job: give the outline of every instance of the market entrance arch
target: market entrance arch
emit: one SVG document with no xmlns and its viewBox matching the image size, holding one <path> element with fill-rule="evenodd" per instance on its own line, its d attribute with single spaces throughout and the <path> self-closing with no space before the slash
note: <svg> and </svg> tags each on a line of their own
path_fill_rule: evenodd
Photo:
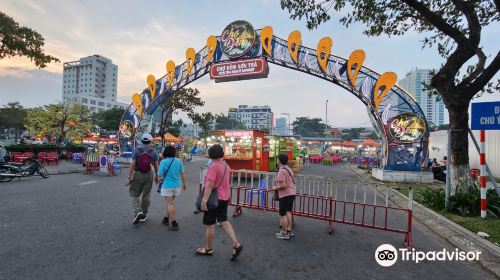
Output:
<svg viewBox="0 0 500 280">
<path fill-rule="evenodd" d="M 135 93 L 132 97 L 132 101 L 122 118 L 120 126 L 120 145 L 124 151 L 132 148 L 137 138 L 143 133 L 151 131 L 151 119 L 155 112 L 166 99 L 180 89 L 208 74 L 217 82 L 223 82 L 267 77 L 269 63 L 302 72 L 330 82 L 348 91 L 356 97 L 365 105 L 372 124 L 383 141 L 382 152 L 384 169 L 420 171 L 420 166 L 426 164 L 428 159 L 428 145 L 429 133 L 425 116 L 415 99 L 396 84 L 397 76 L 393 71 L 380 74 L 363 65 L 366 57 L 365 52 L 360 49 L 354 50 L 347 59 L 331 54 L 333 41 L 329 36 L 319 40 L 316 49 L 301 45 L 301 32 L 296 30 L 290 33 L 287 40 L 275 36 L 271 25 L 255 31 L 249 22 L 239 20 L 228 25 L 220 36 L 208 36 L 206 45 L 198 53 L 192 48 L 186 49 L 186 61 L 177 66 L 171 59 L 166 64 L 166 75 L 159 79 L 149 74 L 146 80 L 148 87 L 140 93 Z"/>
</svg>

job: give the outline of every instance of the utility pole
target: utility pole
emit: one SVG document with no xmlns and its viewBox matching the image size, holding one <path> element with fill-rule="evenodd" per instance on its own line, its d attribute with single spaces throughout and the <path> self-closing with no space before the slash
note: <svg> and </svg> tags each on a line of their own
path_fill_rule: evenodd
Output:
<svg viewBox="0 0 500 280">
<path fill-rule="evenodd" d="M 325 120 L 327 128 L 328 130 L 328 98 L 326 101 L 326 109 L 325 114 L 326 120 Z"/>
</svg>

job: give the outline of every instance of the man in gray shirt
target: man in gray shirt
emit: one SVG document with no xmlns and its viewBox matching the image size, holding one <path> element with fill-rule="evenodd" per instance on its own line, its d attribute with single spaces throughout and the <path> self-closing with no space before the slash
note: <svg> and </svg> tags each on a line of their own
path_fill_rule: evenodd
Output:
<svg viewBox="0 0 500 280">
<path fill-rule="evenodd" d="M 146 222 L 148 209 L 150 204 L 150 195 L 153 183 L 153 178 L 158 184 L 158 168 L 159 156 L 155 149 L 152 146 L 152 136 L 147 133 L 141 137 L 142 146 L 135 149 L 133 155 L 128 178 L 130 183 L 129 193 L 131 198 L 134 214 L 133 224 L 136 224 L 140 222 Z M 140 201 L 139 197 L 142 193 L 142 198 Z"/>
</svg>

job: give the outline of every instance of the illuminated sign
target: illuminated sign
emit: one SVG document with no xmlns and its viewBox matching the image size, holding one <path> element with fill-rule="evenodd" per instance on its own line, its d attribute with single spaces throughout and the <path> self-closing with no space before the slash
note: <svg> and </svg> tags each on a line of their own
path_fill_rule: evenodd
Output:
<svg viewBox="0 0 500 280">
<path fill-rule="evenodd" d="M 414 142 L 421 138 L 424 134 L 426 130 L 426 126 L 423 120 L 414 114 L 410 113 L 404 113 L 395 117 L 390 121 L 388 125 L 388 129 L 392 137 L 396 140 L 402 142 Z"/>
<path fill-rule="evenodd" d="M 267 60 L 263 57 L 258 57 L 260 58 L 255 58 L 243 60 L 222 62 L 213 64 L 210 69 L 210 78 L 215 80 L 215 82 L 222 82 L 240 80 L 254 79 L 259 78 L 267 78 L 269 71 Z"/>
<path fill-rule="evenodd" d="M 224 29 L 220 37 L 220 46 L 223 52 L 230 58 L 237 58 L 242 56 L 246 54 L 253 46 L 255 42 L 256 38 L 256 34 L 255 30 L 252 25 L 248 22 L 243 20 L 239 20 L 231 23 Z"/>
</svg>

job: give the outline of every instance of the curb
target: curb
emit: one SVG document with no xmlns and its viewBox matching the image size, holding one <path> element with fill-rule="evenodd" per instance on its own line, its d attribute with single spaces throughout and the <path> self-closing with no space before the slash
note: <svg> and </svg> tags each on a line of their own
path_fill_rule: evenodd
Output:
<svg viewBox="0 0 500 280">
<path fill-rule="evenodd" d="M 49 172 L 49 175 L 62 175 L 67 174 L 82 173 L 86 170 L 82 169 L 77 169 L 79 170 L 74 169 L 76 170 L 62 171 L 57 171 Z"/>
<path fill-rule="evenodd" d="M 413 217 L 420 223 L 432 232 L 445 240 L 451 245 L 464 251 L 479 250 L 483 253 L 484 258 L 480 259 L 478 262 L 483 268 L 497 277 L 500 278 L 500 266 L 498 260 L 500 256 L 500 248 L 489 241 L 478 236 L 476 234 L 432 210 L 419 203 L 414 200 Z M 369 182 L 374 182 L 370 177 L 366 181 L 358 171 L 353 166 L 352 170 L 362 181 Z M 409 198 L 395 189 L 392 189 L 397 195 L 407 200 Z M 425 218 L 425 214 L 433 217 L 431 219 Z M 394 203 L 398 204 L 398 203 L 390 198 Z M 384 182 L 376 182 L 380 184 Z M 423 212 L 425 213 L 419 213 L 419 211 Z"/>
</svg>

